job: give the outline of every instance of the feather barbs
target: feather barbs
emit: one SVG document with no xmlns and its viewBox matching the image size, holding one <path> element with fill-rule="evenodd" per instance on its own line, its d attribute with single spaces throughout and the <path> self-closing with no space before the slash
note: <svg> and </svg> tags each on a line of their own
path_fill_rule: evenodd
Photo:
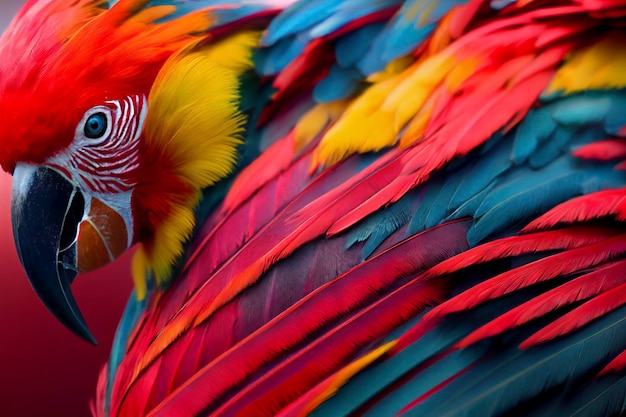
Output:
<svg viewBox="0 0 626 417">
<path fill-rule="evenodd" d="M 377 151 L 390 146 L 415 147 L 444 148 L 454 152 L 448 159 L 473 149 L 499 129 L 508 130 L 522 118 L 547 86 L 560 62 L 573 45 L 566 37 L 570 32 L 551 27 L 543 23 L 533 22 L 520 26 L 520 17 L 514 17 L 493 23 L 488 22 L 450 44 L 441 43 L 442 50 L 423 49 L 412 65 L 395 74 L 378 79 L 348 106 L 341 118 L 326 132 L 315 152 L 312 169 L 333 164 L 353 154 Z M 458 133 L 458 129 L 472 127 L 471 132 Z M 432 161 L 439 159 L 448 153 L 440 152 Z M 443 125 L 452 131 L 440 132 Z M 492 107 L 499 107 L 496 118 Z M 537 44 L 541 39 L 543 44 L 538 49 Z M 447 31 L 443 25 L 438 31 Z"/>
<path fill-rule="evenodd" d="M 202 189 L 215 184 L 233 171 L 238 159 L 237 148 L 240 144 L 246 118 L 239 109 L 239 76 L 251 67 L 251 49 L 258 44 L 259 34 L 255 32 L 243 32 L 207 46 L 192 45 L 174 56 L 164 65 L 155 82 L 149 97 L 149 109 L 146 121 L 140 178 L 135 193 L 136 202 L 148 216 L 145 227 L 154 233 L 144 242 L 145 268 L 153 272 L 157 283 L 162 284 L 169 280 L 171 267 L 183 251 L 183 243 L 187 241 L 195 225 L 195 210 Z"/>
</svg>

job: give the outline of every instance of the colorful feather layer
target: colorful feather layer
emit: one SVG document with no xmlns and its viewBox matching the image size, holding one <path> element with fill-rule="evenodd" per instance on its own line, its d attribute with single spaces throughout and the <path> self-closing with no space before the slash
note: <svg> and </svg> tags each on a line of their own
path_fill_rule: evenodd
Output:
<svg viewBox="0 0 626 417">
<path fill-rule="evenodd" d="M 101 379 L 96 414 L 105 416 L 379 415 L 606 415 L 623 412 L 625 354 L 626 252 L 623 206 L 626 178 L 623 170 L 626 96 L 626 80 L 619 68 L 626 55 L 626 40 L 621 33 L 626 11 L 622 1 L 359 1 L 316 1 L 297 2 L 271 21 L 254 56 L 255 72 L 242 86 L 242 108 L 250 118 L 245 135 L 244 168 L 233 178 L 207 190 L 197 212 L 203 216 L 177 279 L 168 287 L 151 290 L 144 306 L 122 326 L 111 363 Z"/>
</svg>

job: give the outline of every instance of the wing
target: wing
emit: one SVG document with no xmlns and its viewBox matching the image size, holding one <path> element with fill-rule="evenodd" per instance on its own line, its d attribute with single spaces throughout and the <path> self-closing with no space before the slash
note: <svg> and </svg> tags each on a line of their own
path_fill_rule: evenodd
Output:
<svg viewBox="0 0 626 417">
<path fill-rule="evenodd" d="M 622 34 L 626 2 L 593 0 L 545 1 L 316 1 L 299 2 L 272 19 L 255 58 L 257 75 L 251 76 L 246 110 L 253 117 L 246 140 L 254 145 L 245 157 L 251 162 L 233 179 L 208 190 L 198 215 L 205 220 L 191 243 L 179 276 L 169 289 L 153 288 L 147 301 L 129 303 L 109 365 L 101 375 L 96 414 L 117 416 L 338 415 L 556 415 L 608 415 L 624 411 L 626 338 L 626 228 L 626 177 L 624 171 L 626 120 L 626 37 Z"/>
</svg>

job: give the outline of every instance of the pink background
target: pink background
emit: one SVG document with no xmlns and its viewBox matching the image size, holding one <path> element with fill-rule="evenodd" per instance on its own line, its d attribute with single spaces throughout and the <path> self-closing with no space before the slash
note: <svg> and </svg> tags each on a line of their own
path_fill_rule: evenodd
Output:
<svg viewBox="0 0 626 417">
<path fill-rule="evenodd" d="M 12 237 L 10 213 L 11 177 L 2 171 L 0 177 L 0 417 L 30 417 L 41 416 L 80 417 L 89 415 L 88 403 L 94 396 L 96 379 L 101 366 L 107 360 L 115 328 L 132 285 L 128 271 L 129 255 L 99 272 L 79 276 L 73 286 L 74 293 L 90 328 L 99 342 L 99 346 L 94 347 L 77 338 L 56 321 L 34 294 L 19 264 Z M 0 0 L 0 32 L 4 30 L 23 2 L 22 0 Z"/>
</svg>

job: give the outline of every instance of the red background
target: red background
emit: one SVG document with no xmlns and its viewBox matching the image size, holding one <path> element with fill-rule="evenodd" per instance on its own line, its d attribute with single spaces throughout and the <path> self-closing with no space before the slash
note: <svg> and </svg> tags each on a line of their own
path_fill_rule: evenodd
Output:
<svg viewBox="0 0 626 417">
<path fill-rule="evenodd" d="M 128 254 L 110 266 L 97 272 L 79 276 L 73 286 L 73 291 L 90 328 L 99 342 L 99 346 L 95 347 L 79 339 L 60 325 L 37 298 L 24 275 L 15 250 L 11 229 L 10 208 L 11 177 L 2 171 L 0 175 L 0 417 L 30 417 L 41 416 L 58 417 L 90 416 L 88 403 L 94 396 L 97 375 L 103 363 L 107 360 L 115 328 L 121 314 L 132 285 L 129 275 Z M 4 31 L 11 18 L 18 10 L 24 0 L 0 0 L 0 32 Z"/>
</svg>

